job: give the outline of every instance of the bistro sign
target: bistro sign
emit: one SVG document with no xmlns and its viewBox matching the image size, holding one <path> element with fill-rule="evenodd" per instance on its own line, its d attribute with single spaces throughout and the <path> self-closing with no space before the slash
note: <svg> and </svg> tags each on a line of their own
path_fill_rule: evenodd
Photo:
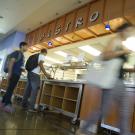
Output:
<svg viewBox="0 0 135 135">
<path fill-rule="evenodd" d="M 95 25 L 100 24 L 107 21 L 117 18 L 123 17 L 128 19 L 127 17 L 132 13 L 134 13 L 135 9 L 135 8 L 133 8 L 135 4 L 135 0 L 126 0 L 96 0 L 91 3 L 89 3 L 83 6 L 78 9 L 76 9 L 73 11 L 57 19 L 50 22 L 51 23 L 46 24 L 39 28 L 27 34 L 26 38 L 27 42 L 31 45 L 35 45 L 39 43 L 51 41 L 49 40 L 66 35 L 82 29 L 88 28 Z M 113 4 L 116 3 L 118 4 Z"/>
</svg>

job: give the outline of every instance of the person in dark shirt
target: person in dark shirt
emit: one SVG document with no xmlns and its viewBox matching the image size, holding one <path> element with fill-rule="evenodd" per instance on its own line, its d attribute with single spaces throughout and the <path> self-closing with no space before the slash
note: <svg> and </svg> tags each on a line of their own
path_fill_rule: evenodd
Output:
<svg viewBox="0 0 135 135">
<path fill-rule="evenodd" d="M 3 95 L 3 99 L 1 103 L 0 102 L 0 107 L 1 107 L 5 110 L 3 111 L 10 112 L 14 112 L 14 110 L 12 106 L 11 98 L 13 94 L 13 92 L 20 78 L 21 74 L 24 69 L 23 66 L 24 68 L 24 54 L 23 54 L 26 50 L 27 52 L 27 43 L 25 42 L 21 42 L 19 46 L 20 48 L 20 50 L 14 52 L 10 55 L 10 59 L 8 65 L 8 78 L 7 76 L 8 83 L 7 90 L 4 96 Z"/>
</svg>

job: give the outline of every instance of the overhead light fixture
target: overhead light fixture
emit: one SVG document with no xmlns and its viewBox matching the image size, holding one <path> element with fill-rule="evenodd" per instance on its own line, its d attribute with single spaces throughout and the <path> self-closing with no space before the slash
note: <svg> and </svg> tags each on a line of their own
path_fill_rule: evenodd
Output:
<svg viewBox="0 0 135 135">
<path fill-rule="evenodd" d="M 49 48 L 50 46 L 51 48 L 53 44 L 50 40 L 48 43 Z"/>
<path fill-rule="evenodd" d="M 109 23 L 105 25 L 105 28 L 108 32 L 111 28 Z"/>
<path fill-rule="evenodd" d="M 102 53 L 100 51 L 88 45 L 84 46 L 82 46 L 78 48 L 94 56 L 98 56 Z"/>
<path fill-rule="evenodd" d="M 54 63 L 57 63 L 62 64 L 62 62 L 57 60 L 50 57 L 46 56 L 46 60 L 50 61 Z"/>
<path fill-rule="evenodd" d="M 68 54 L 62 51 L 56 51 L 55 54 L 65 57 L 69 56 L 68 55 Z"/>
<path fill-rule="evenodd" d="M 127 38 L 124 42 L 123 40 L 123 45 L 130 50 L 135 51 L 135 37 L 131 37 Z"/>
<path fill-rule="evenodd" d="M 56 51 L 55 54 L 62 56 L 66 58 L 68 57 L 68 54 L 62 51 Z M 73 56 L 71 56 L 73 61 L 75 61 L 75 62 L 79 60 L 75 57 Z"/>
<path fill-rule="evenodd" d="M 37 49 L 36 47 L 32 47 L 32 48 L 35 52 Z"/>
</svg>

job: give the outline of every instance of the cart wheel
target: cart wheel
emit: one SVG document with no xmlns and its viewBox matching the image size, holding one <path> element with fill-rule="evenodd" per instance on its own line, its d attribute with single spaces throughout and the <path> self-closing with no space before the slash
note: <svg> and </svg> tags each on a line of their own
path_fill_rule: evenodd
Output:
<svg viewBox="0 0 135 135">
<path fill-rule="evenodd" d="M 77 118 L 73 118 L 75 119 L 72 119 L 71 123 L 74 125 L 78 124 L 77 123 Z"/>
</svg>

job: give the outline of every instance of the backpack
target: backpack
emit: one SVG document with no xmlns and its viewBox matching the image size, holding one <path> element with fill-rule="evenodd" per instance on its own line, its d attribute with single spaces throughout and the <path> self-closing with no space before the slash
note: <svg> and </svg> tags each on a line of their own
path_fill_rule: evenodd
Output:
<svg viewBox="0 0 135 135">
<path fill-rule="evenodd" d="M 17 63 L 21 58 L 21 54 L 20 51 L 16 51 L 14 52 L 11 53 L 11 54 L 7 55 L 4 65 L 4 72 L 7 73 L 8 73 L 8 68 L 10 60 L 12 58 L 12 54 L 14 54 L 12 53 L 19 52 L 18 58 L 16 60 Z"/>
<path fill-rule="evenodd" d="M 25 66 L 26 70 L 29 72 L 36 68 L 37 66 L 38 68 L 38 63 L 39 53 L 37 54 L 31 55 L 28 59 Z"/>
</svg>

